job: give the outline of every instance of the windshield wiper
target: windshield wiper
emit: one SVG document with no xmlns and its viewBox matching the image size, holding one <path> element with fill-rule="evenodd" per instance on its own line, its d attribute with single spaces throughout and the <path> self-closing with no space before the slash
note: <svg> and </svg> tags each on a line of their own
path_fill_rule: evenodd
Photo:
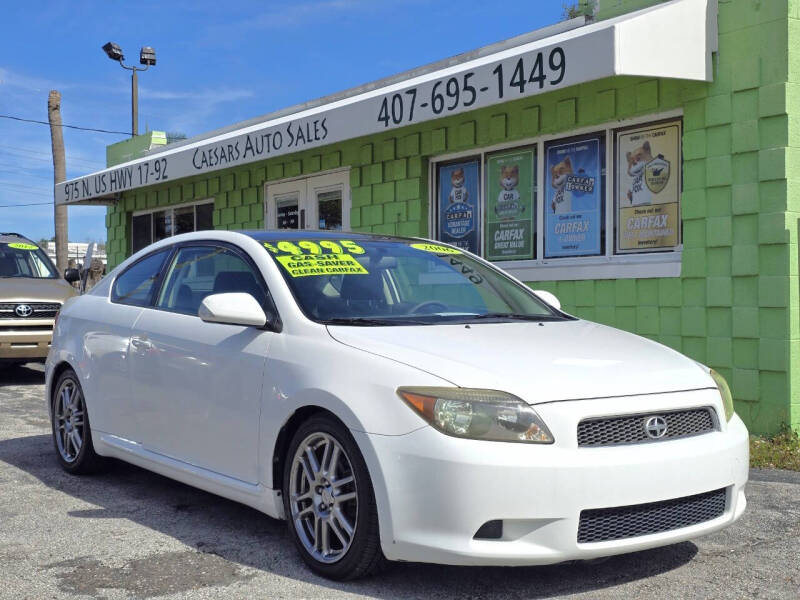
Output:
<svg viewBox="0 0 800 600">
<path fill-rule="evenodd" d="M 392 326 L 401 325 L 427 325 L 436 324 L 435 322 L 398 318 L 382 318 L 350 317 L 348 318 L 340 317 L 320 321 L 324 324 L 329 325 L 345 325 L 368 326 L 381 326 L 388 325 Z"/>
<path fill-rule="evenodd" d="M 565 320 L 563 317 L 555 315 L 529 315 L 513 313 L 487 313 L 483 314 L 465 315 L 463 318 L 467 320 L 482 320 L 499 319 L 540 322 L 543 321 L 558 321 Z"/>
</svg>

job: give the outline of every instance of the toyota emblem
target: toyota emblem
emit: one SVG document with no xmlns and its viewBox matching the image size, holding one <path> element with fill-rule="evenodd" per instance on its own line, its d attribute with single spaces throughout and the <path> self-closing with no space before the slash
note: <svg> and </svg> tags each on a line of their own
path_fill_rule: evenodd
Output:
<svg viewBox="0 0 800 600">
<path fill-rule="evenodd" d="M 654 416 L 647 419 L 644 424 L 644 429 L 649 438 L 656 439 L 661 438 L 665 436 L 668 428 L 666 420 L 660 416 Z"/>
<path fill-rule="evenodd" d="M 17 316 L 24 318 L 29 317 L 33 313 L 33 309 L 30 305 L 26 304 L 20 304 L 15 307 L 15 312 Z"/>
</svg>

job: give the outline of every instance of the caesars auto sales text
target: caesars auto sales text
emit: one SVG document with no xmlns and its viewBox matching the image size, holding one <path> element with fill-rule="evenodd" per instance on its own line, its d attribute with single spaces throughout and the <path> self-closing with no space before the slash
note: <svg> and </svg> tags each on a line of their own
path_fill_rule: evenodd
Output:
<svg viewBox="0 0 800 600">
<path fill-rule="evenodd" d="M 194 153 L 192 160 L 193 167 L 197 170 L 202 170 L 228 164 L 234 164 L 241 160 L 251 159 L 278 151 L 285 147 L 290 148 L 302 147 L 309 143 L 324 141 L 328 137 L 327 118 L 323 118 L 298 123 L 292 122 L 288 123 L 283 130 L 276 128 L 264 133 L 254 134 L 249 134 L 244 138 L 207 148 L 197 149 Z"/>
<path fill-rule="evenodd" d="M 547 80 L 551 86 L 557 85 L 564 79 L 566 72 L 566 60 L 564 50 L 557 45 L 549 51 L 546 60 L 543 52 L 519 58 L 510 73 L 504 69 L 503 63 L 498 63 L 492 71 L 490 81 L 475 81 L 476 72 L 472 71 L 461 75 L 441 79 L 433 83 L 428 93 L 423 93 L 422 89 L 417 87 L 385 96 L 380 105 L 377 121 L 383 123 L 384 127 L 413 122 L 420 119 L 420 112 L 429 109 L 435 115 L 461 108 L 468 108 L 477 102 L 481 95 L 488 94 L 502 100 L 506 94 L 524 94 L 528 86 L 536 86 L 540 90 L 544 87 Z"/>
</svg>

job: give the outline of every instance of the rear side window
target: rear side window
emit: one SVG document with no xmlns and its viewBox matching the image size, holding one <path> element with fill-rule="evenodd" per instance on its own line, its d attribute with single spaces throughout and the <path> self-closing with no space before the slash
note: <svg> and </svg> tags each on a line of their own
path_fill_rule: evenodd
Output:
<svg viewBox="0 0 800 600">
<path fill-rule="evenodd" d="M 119 303 L 137 306 L 146 306 L 150 304 L 153 289 L 162 268 L 165 259 L 171 250 L 167 249 L 155 253 L 139 261 L 130 267 L 117 278 L 112 289 L 112 301 Z"/>
<path fill-rule="evenodd" d="M 245 260 L 231 249 L 220 246 L 205 245 L 201 246 L 181 248 L 176 254 L 168 271 L 156 307 L 197 316 L 200 305 L 205 297 L 211 294 L 237 292 L 249 293 L 264 307 L 267 294 L 257 274 Z"/>
</svg>

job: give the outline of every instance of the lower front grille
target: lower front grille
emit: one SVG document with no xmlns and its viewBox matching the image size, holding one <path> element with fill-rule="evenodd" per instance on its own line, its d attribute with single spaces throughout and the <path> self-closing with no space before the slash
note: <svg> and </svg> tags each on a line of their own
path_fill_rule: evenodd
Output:
<svg viewBox="0 0 800 600">
<path fill-rule="evenodd" d="M 578 543 L 586 543 L 601 542 L 636 537 L 680 529 L 715 519 L 723 515 L 726 507 L 726 489 L 723 488 L 710 492 L 669 500 L 644 504 L 581 511 L 577 539 Z"/>
</svg>

